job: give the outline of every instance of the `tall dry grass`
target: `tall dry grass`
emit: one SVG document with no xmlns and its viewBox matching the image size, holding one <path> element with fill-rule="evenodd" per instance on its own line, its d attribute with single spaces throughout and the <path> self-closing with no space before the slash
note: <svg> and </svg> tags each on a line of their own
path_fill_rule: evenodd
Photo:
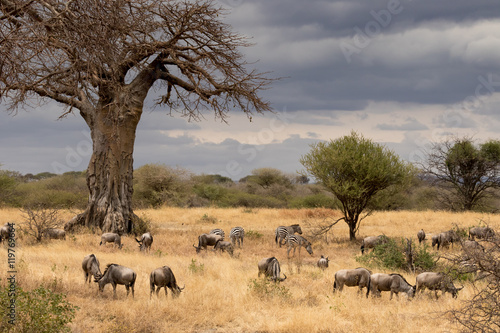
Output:
<svg viewBox="0 0 500 333">
<path fill-rule="evenodd" d="M 358 296 L 356 288 L 345 288 L 343 293 L 334 295 L 332 289 L 334 274 L 338 269 L 358 267 L 355 256 L 359 255 L 359 243 L 349 243 L 347 225 L 338 223 L 329 234 L 328 244 L 324 238 L 313 241 L 314 256 L 309 256 L 306 251 L 301 251 L 301 259 L 287 259 L 286 248 L 278 248 L 274 242 L 274 230 L 277 226 L 300 223 L 306 235 L 316 226 L 327 221 L 329 216 L 338 217 L 340 213 L 328 210 L 232 209 L 201 208 L 193 209 L 166 208 L 159 210 L 145 210 L 137 213 L 141 216 L 147 216 L 153 223 L 154 242 L 150 254 L 139 253 L 137 244 L 132 237 L 122 237 L 123 250 L 114 249 L 111 244 L 99 248 L 99 234 L 72 234 L 64 241 L 53 241 L 37 245 L 30 244 L 27 239 L 18 239 L 18 284 L 28 291 L 42 284 L 66 295 L 69 301 L 80 308 L 71 326 L 73 332 L 86 332 L 95 330 L 101 332 L 384 332 L 395 330 L 403 332 L 457 331 L 459 327 L 445 318 L 442 312 L 460 306 L 461 300 L 471 298 L 473 289 L 466 285 L 456 300 L 447 295 L 437 300 L 425 295 L 408 302 L 404 296 L 389 302 L 389 294 L 383 294 L 380 300 Z M 430 212 L 378 212 L 362 221 L 359 237 L 382 234 L 416 238 L 416 233 L 421 227 L 429 234 L 447 230 L 454 226 L 469 227 L 483 221 L 498 230 L 500 226 L 500 216 L 490 214 Z M 85 285 L 81 264 L 83 257 L 93 252 L 101 262 L 101 271 L 111 262 L 134 268 L 137 274 L 134 299 L 126 297 L 124 286 L 117 286 L 117 300 L 113 299 L 111 285 L 106 286 L 103 295 L 98 296 L 96 283 Z M 198 235 L 217 227 L 225 230 L 227 236 L 232 226 L 243 226 L 247 233 L 243 249 L 237 249 L 235 258 L 210 252 L 197 255 L 193 247 Z M 252 286 L 264 284 L 257 277 L 257 263 L 261 258 L 276 256 L 288 278 L 275 294 L 258 293 Z M 149 296 L 149 272 L 163 264 L 171 267 L 180 285 L 185 287 L 179 298 L 173 299 L 169 291 L 168 297 L 161 291 L 158 298 Z M 12 209 L 0 210 L 0 220 L 22 222 L 19 211 Z M 323 272 L 314 265 L 321 254 L 330 257 L 330 267 Z M 407 280 L 414 284 L 415 276 L 404 273 Z M 72 212 L 61 212 L 64 219 L 71 217 Z M 6 251 L 2 251 L 2 260 L 6 263 Z M 6 269 L 1 272 L 3 284 Z"/>
</svg>

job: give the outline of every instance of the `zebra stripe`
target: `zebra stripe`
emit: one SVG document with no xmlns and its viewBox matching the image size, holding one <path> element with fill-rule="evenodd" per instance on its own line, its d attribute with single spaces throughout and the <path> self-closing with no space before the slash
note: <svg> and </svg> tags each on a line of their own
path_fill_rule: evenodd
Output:
<svg viewBox="0 0 500 333">
<path fill-rule="evenodd" d="M 237 240 L 238 242 L 238 246 L 241 248 L 243 244 L 244 234 L 244 229 L 241 227 L 235 227 L 231 229 L 230 234 L 230 238 L 233 245 L 234 247 L 236 242 Z"/>
<path fill-rule="evenodd" d="M 282 246 L 282 242 L 284 239 L 286 243 L 287 236 L 290 234 L 299 233 L 297 234 L 302 234 L 302 230 L 298 224 L 293 224 L 295 225 L 287 226 L 279 226 L 275 231 L 275 241 L 277 245 L 278 243 L 280 248 Z"/>
<path fill-rule="evenodd" d="M 299 248 L 299 256 L 300 258 L 300 253 L 301 247 L 304 247 L 311 256 L 313 252 L 311 247 L 311 243 L 303 237 L 299 235 L 291 235 L 289 234 L 286 240 L 288 246 L 287 253 L 288 258 L 289 256 L 290 251 L 293 247 L 293 256 L 295 256 L 295 251 L 298 246 Z"/>
<path fill-rule="evenodd" d="M 218 228 L 216 229 L 214 229 L 209 232 L 209 234 L 214 234 L 219 235 L 223 238 L 220 240 L 224 240 L 225 236 L 225 234 L 223 230 Z"/>
</svg>

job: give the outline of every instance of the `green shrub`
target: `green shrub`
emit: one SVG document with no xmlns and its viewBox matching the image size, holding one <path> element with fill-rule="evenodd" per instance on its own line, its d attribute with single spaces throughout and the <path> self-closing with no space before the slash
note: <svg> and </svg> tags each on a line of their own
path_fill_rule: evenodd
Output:
<svg viewBox="0 0 500 333">
<path fill-rule="evenodd" d="M 414 252 L 414 262 L 415 270 L 424 272 L 425 271 L 430 271 L 434 270 L 436 266 L 435 255 L 429 251 L 429 245 L 424 243 L 423 246 L 418 246 Z"/>
<path fill-rule="evenodd" d="M 209 214 L 204 214 L 198 221 L 201 223 L 209 223 L 213 224 L 217 223 L 218 219 L 216 217 L 208 215 Z"/>
<path fill-rule="evenodd" d="M 292 296 L 289 289 L 282 284 L 273 282 L 266 278 L 264 279 L 251 279 L 248 287 L 249 291 L 260 299 L 265 298 L 278 298 L 284 300 L 290 300 Z"/>
<path fill-rule="evenodd" d="M 204 273 L 204 264 L 200 263 L 197 263 L 196 259 L 192 259 L 190 264 L 188 267 L 189 271 L 190 271 L 195 274 L 201 273 L 200 274 Z"/>
<path fill-rule="evenodd" d="M 408 270 L 405 252 L 407 244 L 405 238 L 393 239 L 388 238 L 388 242 L 375 246 L 374 250 L 366 254 L 356 257 L 356 261 L 366 266 L 383 268 L 393 270 Z M 428 252 L 429 245 L 425 244 L 422 246 L 415 247 L 413 244 L 414 252 L 413 264 L 416 271 L 427 271 L 432 270 L 435 266 L 434 254 Z"/>
<path fill-rule="evenodd" d="M 263 237 L 263 234 L 257 231 L 251 230 L 247 230 L 249 231 L 245 231 L 245 238 L 252 239 L 259 239 Z"/>
<path fill-rule="evenodd" d="M 328 208 L 333 209 L 338 208 L 338 200 L 332 196 L 324 193 L 317 193 L 300 198 L 296 198 L 290 202 L 290 208 Z"/>
<path fill-rule="evenodd" d="M 36 333 L 70 332 L 70 328 L 65 326 L 74 319 L 75 313 L 79 308 L 66 301 L 66 295 L 54 292 L 41 286 L 31 291 L 23 291 L 21 287 L 16 286 L 15 293 L 15 314 L 12 319 L 15 318 L 15 322 L 9 322 L 11 310 L 9 307 L 12 297 L 12 289 L 9 296 L 9 287 L 0 287 L 0 301 L 1 305 L 0 312 L 0 321 L 3 332 L 38 332 Z"/>
</svg>

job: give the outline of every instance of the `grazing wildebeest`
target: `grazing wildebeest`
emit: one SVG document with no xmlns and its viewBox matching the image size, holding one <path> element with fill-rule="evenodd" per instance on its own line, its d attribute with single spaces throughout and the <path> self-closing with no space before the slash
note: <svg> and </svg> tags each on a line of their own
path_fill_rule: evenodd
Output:
<svg viewBox="0 0 500 333">
<path fill-rule="evenodd" d="M 12 228 L 11 225 L 12 224 L 6 223 L 0 228 L 0 243 L 9 238 Z"/>
<path fill-rule="evenodd" d="M 451 243 L 453 247 L 453 243 L 458 241 L 460 239 L 454 230 L 448 230 L 450 231 L 443 232 L 438 234 L 437 241 L 437 250 L 439 250 L 441 246 L 442 247 L 449 247 Z"/>
<path fill-rule="evenodd" d="M 417 239 L 418 237 L 419 244 L 423 241 L 425 240 L 426 236 L 426 235 L 423 229 L 422 229 L 417 232 Z"/>
<path fill-rule="evenodd" d="M 466 240 L 462 242 L 462 249 L 467 252 L 470 252 L 478 250 L 484 252 L 484 247 L 476 241 L 474 240 Z"/>
<path fill-rule="evenodd" d="M 203 233 L 205 234 L 201 234 L 198 238 L 199 242 L 198 247 L 193 244 L 193 248 L 194 246 L 196 250 L 196 253 L 200 253 L 201 249 L 205 249 L 207 252 L 207 246 L 215 246 L 216 242 L 222 239 L 220 235 L 213 234 L 209 234 Z"/>
<path fill-rule="evenodd" d="M 99 245 L 106 245 L 106 243 L 114 243 L 114 246 L 118 246 L 119 249 L 123 248 L 122 247 L 121 241 L 121 237 L 119 234 L 115 233 L 105 233 L 101 235 L 101 241 Z"/>
<path fill-rule="evenodd" d="M 407 282 L 405 278 L 399 274 L 395 273 L 391 274 L 376 273 L 371 275 L 371 287 L 372 293 L 378 293 L 379 297 L 381 291 L 391 291 L 390 298 L 392 300 L 394 292 L 399 298 L 399 292 L 403 292 L 407 294 L 408 298 L 414 297 L 415 293 L 416 286 L 413 286 Z"/>
<path fill-rule="evenodd" d="M 487 239 L 492 237 L 496 234 L 495 233 L 493 229 L 489 227 L 474 227 L 469 230 L 469 239 L 471 240 L 475 240 L 476 236 L 479 239 Z"/>
<path fill-rule="evenodd" d="M 46 228 L 43 233 L 44 237 L 48 238 L 49 239 L 66 239 L 66 233 L 64 230 L 53 228 Z"/>
<path fill-rule="evenodd" d="M 299 258 L 300 256 L 301 248 L 304 247 L 311 256 L 313 253 L 312 246 L 311 248 L 311 243 L 303 237 L 299 235 L 288 234 L 287 238 L 287 245 L 288 247 L 287 252 L 287 256 L 289 259 L 289 254 L 291 249 L 293 248 L 293 256 L 295 256 L 295 251 L 298 246 L 299 248 Z"/>
<path fill-rule="evenodd" d="M 225 233 L 222 229 L 218 228 L 217 229 L 213 229 L 208 233 L 210 234 L 214 234 L 219 235 L 223 238 L 221 239 L 224 240 L 225 234 Z"/>
<path fill-rule="evenodd" d="M 279 226 L 275 231 L 275 240 L 276 244 L 280 247 L 282 246 L 282 241 L 285 240 L 286 242 L 286 239 L 289 234 L 293 234 L 297 233 L 301 235 L 303 233 L 299 224 L 292 224 L 294 225 L 286 226 Z"/>
<path fill-rule="evenodd" d="M 367 289 L 366 297 L 368 297 L 370 290 L 371 283 L 370 282 L 371 271 L 361 267 L 354 269 L 346 269 L 340 270 L 335 273 L 335 278 L 333 286 L 333 291 L 334 293 L 338 290 L 340 293 L 343 289 L 344 285 L 350 287 L 358 286 L 359 288 L 358 293 L 361 293 L 363 288 L 366 287 Z"/>
<path fill-rule="evenodd" d="M 145 251 L 149 252 L 151 248 L 151 246 L 153 242 L 153 238 L 150 232 L 147 232 L 142 235 L 140 240 L 136 239 L 136 240 L 139 244 L 140 251 Z"/>
<path fill-rule="evenodd" d="M 364 254 L 366 248 L 367 249 L 372 249 L 376 246 L 383 243 L 387 242 L 388 238 L 388 237 L 384 235 L 380 235 L 378 236 L 373 236 L 365 237 L 362 241 L 360 249 L 361 249 L 361 253 Z"/>
<path fill-rule="evenodd" d="M 322 254 L 321 257 L 318 261 L 317 264 L 317 266 L 320 268 L 324 270 L 329 267 L 329 258 L 327 257 L 325 258 Z"/>
<path fill-rule="evenodd" d="M 243 245 L 244 235 L 245 233 L 243 228 L 241 227 L 235 227 L 230 230 L 230 239 L 234 247 L 237 240 L 239 248 L 241 248 Z"/>
<path fill-rule="evenodd" d="M 438 236 L 440 235 L 432 235 L 432 248 L 434 248 L 434 246 L 438 244 Z"/>
<path fill-rule="evenodd" d="M 178 296 L 185 287 L 181 288 L 177 285 L 176 279 L 171 269 L 167 266 L 163 266 L 156 269 L 151 272 L 150 277 L 150 299 L 154 291 L 156 287 L 156 292 L 157 298 L 161 288 L 163 287 L 165 291 L 165 295 L 167 296 L 167 288 L 170 289 L 174 298 Z"/>
<path fill-rule="evenodd" d="M 260 261 L 259 260 L 258 266 L 259 274 L 258 272 L 258 277 L 260 277 L 262 273 L 263 274 L 267 277 L 269 277 L 272 281 L 277 282 L 281 282 L 285 280 L 287 278 L 285 274 L 283 272 L 284 278 L 281 278 L 280 275 L 281 274 L 280 267 L 278 260 L 274 257 L 269 257 L 271 258 L 265 258 Z"/>
<path fill-rule="evenodd" d="M 113 295 L 116 299 L 116 285 L 118 284 L 125 285 L 127 292 L 127 298 L 130 292 L 129 287 L 132 291 L 132 296 L 134 299 L 134 288 L 136 277 L 136 273 L 131 269 L 127 267 L 115 264 L 108 264 L 102 276 L 97 280 L 96 278 L 95 282 L 97 282 L 99 286 L 99 290 L 102 294 L 104 288 L 106 284 L 112 284 L 113 290 Z"/>
<path fill-rule="evenodd" d="M 85 256 L 82 262 L 82 268 L 84 272 L 85 279 L 85 283 L 86 283 L 88 279 L 89 285 L 91 282 L 91 277 L 93 276 L 95 280 L 99 280 L 102 275 L 101 271 L 100 270 L 100 264 L 98 260 L 94 254 L 90 254 L 86 256 Z"/>
<path fill-rule="evenodd" d="M 218 240 L 214 247 L 214 251 L 226 252 L 230 254 L 230 256 L 233 256 L 234 250 L 233 244 L 232 243 L 228 241 Z"/>
<path fill-rule="evenodd" d="M 438 297 L 437 293 L 439 289 L 442 291 L 442 295 L 448 292 L 452 294 L 453 298 L 456 298 L 459 290 L 463 289 L 463 287 L 457 288 L 454 285 L 450 277 L 445 275 L 442 273 L 429 272 L 425 272 L 420 274 L 416 276 L 416 293 L 424 290 L 425 289 L 434 290 L 435 292 L 436 300 Z"/>
</svg>

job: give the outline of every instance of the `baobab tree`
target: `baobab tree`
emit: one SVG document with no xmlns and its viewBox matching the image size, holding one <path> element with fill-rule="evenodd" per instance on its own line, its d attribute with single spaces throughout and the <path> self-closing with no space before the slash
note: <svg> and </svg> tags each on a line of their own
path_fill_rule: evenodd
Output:
<svg viewBox="0 0 500 333">
<path fill-rule="evenodd" d="M 131 208 L 133 167 L 133 152 L 137 126 L 141 118 L 146 97 L 153 90 L 159 103 L 166 106 L 170 113 L 178 112 L 190 119 L 200 119 L 205 111 L 212 113 L 223 122 L 230 110 L 240 110 L 248 115 L 269 111 L 271 106 L 257 95 L 272 82 L 265 74 L 249 69 L 241 52 L 241 48 L 250 46 L 248 39 L 232 31 L 232 27 L 220 21 L 225 11 L 210 1 L 118 0 L 0 0 L 0 90 L 2 101 L 14 115 L 26 105 L 34 103 L 38 106 L 53 100 L 62 105 L 61 117 L 77 111 L 89 127 L 93 144 L 93 151 L 87 170 L 87 182 L 90 193 L 87 208 L 68 222 L 65 228 L 69 230 L 78 225 L 97 227 L 105 231 L 124 233 L 130 232 L 135 216 Z"/>
</svg>

